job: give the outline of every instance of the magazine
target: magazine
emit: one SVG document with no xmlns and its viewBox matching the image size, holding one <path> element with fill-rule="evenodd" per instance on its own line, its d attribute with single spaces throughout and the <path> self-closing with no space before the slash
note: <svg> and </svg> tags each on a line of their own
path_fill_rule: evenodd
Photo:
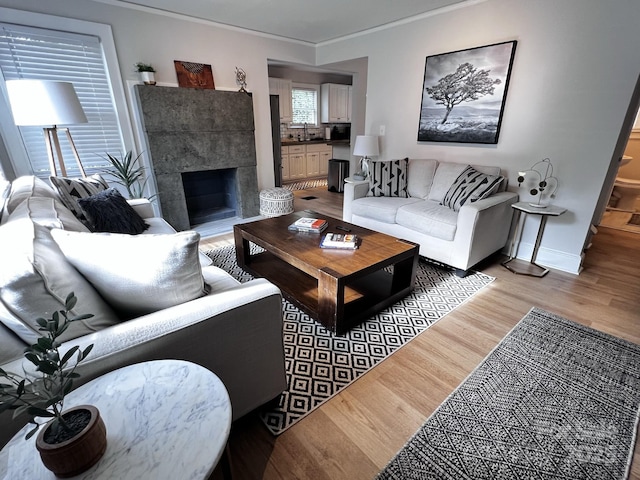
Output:
<svg viewBox="0 0 640 480">
<path fill-rule="evenodd" d="M 326 229 L 328 225 L 328 221 L 324 219 L 320 219 L 304 217 L 297 220 L 288 227 L 289 230 L 303 232 L 320 233 Z"/>
<path fill-rule="evenodd" d="M 358 237 L 353 234 L 347 234 L 327 233 L 323 238 L 320 244 L 320 247 L 323 248 L 346 249 L 353 250 L 358 248 Z"/>
</svg>

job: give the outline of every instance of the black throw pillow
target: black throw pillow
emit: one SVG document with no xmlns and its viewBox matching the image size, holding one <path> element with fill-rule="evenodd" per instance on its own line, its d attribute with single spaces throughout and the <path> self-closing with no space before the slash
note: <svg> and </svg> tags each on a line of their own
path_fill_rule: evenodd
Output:
<svg viewBox="0 0 640 480">
<path fill-rule="evenodd" d="M 149 226 L 135 210 L 131 207 L 123 196 L 114 188 L 110 188 L 83 199 L 78 199 L 78 202 L 90 223 L 90 227 L 93 232 L 103 232 L 129 234 L 135 235 L 144 232 Z"/>
</svg>

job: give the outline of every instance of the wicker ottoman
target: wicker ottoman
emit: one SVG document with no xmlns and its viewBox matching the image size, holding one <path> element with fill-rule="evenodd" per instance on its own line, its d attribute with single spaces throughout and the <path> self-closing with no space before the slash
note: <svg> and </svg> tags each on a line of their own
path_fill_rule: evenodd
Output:
<svg viewBox="0 0 640 480">
<path fill-rule="evenodd" d="M 285 188 L 276 187 L 274 188 L 266 189 L 261 191 L 259 196 L 260 202 L 260 214 L 267 217 L 274 217 L 291 213 L 294 211 L 293 205 L 294 199 L 293 193 Z"/>
</svg>

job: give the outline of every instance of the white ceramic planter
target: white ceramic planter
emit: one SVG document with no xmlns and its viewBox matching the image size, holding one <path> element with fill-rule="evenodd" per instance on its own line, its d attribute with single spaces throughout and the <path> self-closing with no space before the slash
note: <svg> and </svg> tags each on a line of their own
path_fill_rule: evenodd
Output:
<svg viewBox="0 0 640 480">
<path fill-rule="evenodd" d="M 155 72 L 143 71 L 144 72 L 139 72 L 142 80 L 145 84 L 150 85 L 154 85 L 156 84 L 155 77 Z"/>
</svg>

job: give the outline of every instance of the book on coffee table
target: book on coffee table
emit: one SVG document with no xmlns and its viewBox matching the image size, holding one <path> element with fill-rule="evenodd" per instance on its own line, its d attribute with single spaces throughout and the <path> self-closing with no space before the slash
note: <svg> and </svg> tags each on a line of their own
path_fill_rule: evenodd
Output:
<svg viewBox="0 0 640 480">
<path fill-rule="evenodd" d="M 320 233 L 326 229 L 328 225 L 327 220 L 307 217 L 304 217 L 297 220 L 288 227 L 289 230 L 293 231 L 313 233 Z"/>
<path fill-rule="evenodd" d="M 335 249 L 340 249 L 353 250 L 358 248 L 358 237 L 353 234 L 349 234 L 327 233 L 323 238 L 320 244 L 320 248 Z"/>
</svg>

